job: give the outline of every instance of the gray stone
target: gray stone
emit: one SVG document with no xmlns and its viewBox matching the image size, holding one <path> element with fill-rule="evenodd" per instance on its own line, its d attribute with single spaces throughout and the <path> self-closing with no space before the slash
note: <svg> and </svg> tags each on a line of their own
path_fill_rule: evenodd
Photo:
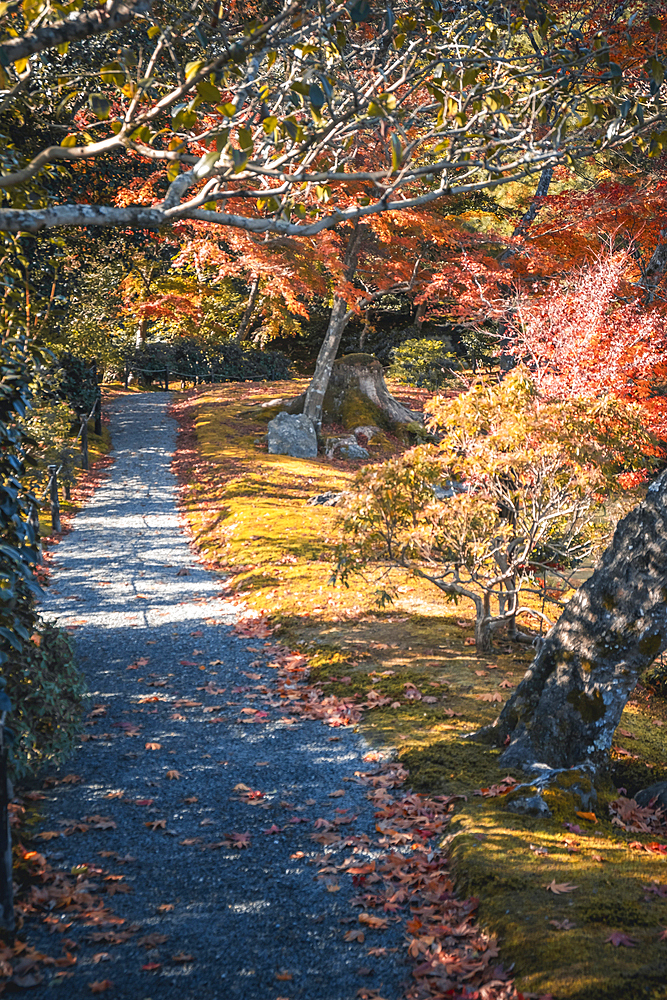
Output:
<svg viewBox="0 0 667 1000">
<path fill-rule="evenodd" d="M 354 428 L 353 433 L 356 438 L 363 436 L 366 440 L 366 442 L 370 441 L 374 437 L 381 433 L 381 429 L 375 425 L 365 425 Z"/>
<path fill-rule="evenodd" d="M 634 798 L 638 805 L 642 807 L 648 806 L 651 801 L 655 799 L 655 808 L 660 808 L 667 809 L 667 782 L 663 780 L 637 792 Z"/>
<path fill-rule="evenodd" d="M 346 494 L 345 492 L 326 491 L 326 493 L 312 496 L 306 501 L 307 505 L 316 506 L 314 505 L 335 506 L 341 503 Z"/>
<path fill-rule="evenodd" d="M 350 460 L 355 459 L 365 459 L 370 457 L 369 451 L 354 440 L 351 442 L 347 442 L 341 445 L 340 448 L 341 456 L 346 459 Z"/>
<path fill-rule="evenodd" d="M 285 412 L 279 412 L 275 418 L 268 423 L 268 452 L 272 454 L 283 454 L 303 458 L 314 458 L 317 454 L 317 438 L 313 422 L 302 414 L 289 414 Z"/>
<path fill-rule="evenodd" d="M 529 797 L 522 797 L 514 799 L 507 803 L 506 810 L 514 813 L 548 818 L 552 815 L 551 811 L 541 795 L 537 794 Z"/>
</svg>

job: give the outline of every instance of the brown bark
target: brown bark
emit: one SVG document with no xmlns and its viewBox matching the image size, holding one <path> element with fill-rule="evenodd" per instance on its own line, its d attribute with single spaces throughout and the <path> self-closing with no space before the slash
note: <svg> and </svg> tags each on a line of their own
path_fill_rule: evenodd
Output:
<svg viewBox="0 0 667 1000">
<path fill-rule="evenodd" d="M 237 343 L 241 343 L 246 339 L 259 290 L 259 275 L 255 275 L 251 284 L 249 297 L 239 328 L 233 340 Z"/>
<path fill-rule="evenodd" d="M 314 374 L 310 385 L 307 390 L 303 412 L 318 429 L 321 425 L 323 403 L 332 369 L 344 330 L 352 315 L 352 311 L 348 309 L 348 303 L 336 294 L 326 334 L 318 355 Z M 348 281 L 352 278 L 356 269 L 359 246 L 363 228 L 355 223 L 354 229 L 349 239 L 344 260 L 345 274 Z"/>
<path fill-rule="evenodd" d="M 91 36 L 109 32 L 123 26 L 139 14 L 148 12 L 152 5 L 152 0 L 128 0 L 124 3 L 113 0 L 108 0 L 104 7 L 85 12 L 74 19 L 67 19 L 34 29 L 21 36 L 4 40 L 0 46 L 0 64 L 5 66 L 45 50 L 73 41 L 80 41 Z"/>
<path fill-rule="evenodd" d="M 611 543 L 589 580 L 577 591 L 546 638 L 527 673 L 494 725 L 476 735 L 500 746 L 510 742 L 502 758 L 504 764 L 524 766 L 537 762 L 556 768 L 567 768 L 584 764 L 605 767 L 612 739 L 625 705 L 642 671 L 667 647 L 667 546 L 663 543 L 667 533 L 667 471 L 650 485 L 646 499 L 619 523 Z"/>
</svg>

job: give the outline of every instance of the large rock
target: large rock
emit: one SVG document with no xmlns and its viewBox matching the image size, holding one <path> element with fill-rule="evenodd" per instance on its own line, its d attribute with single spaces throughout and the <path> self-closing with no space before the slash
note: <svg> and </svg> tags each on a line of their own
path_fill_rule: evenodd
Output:
<svg viewBox="0 0 667 1000">
<path fill-rule="evenodd" d="M 667 809 L 667 782 L 663 781 L 654 784 L 637 792 L 634 797 L 638 805 L 642 807 L 647 807 L 654 799 L 656 808 L 660 808 Z"/>
<path fill-rule="evenodd" d="M 313 424 L 304 414 L 289 414 L 285 412 L 279 412 L 275 418 L 268 423 L 268 451 L 272 454 L 283 454 L 303 458 L 313 458 L 317 456 L 317 435 Z"/>
</svg>

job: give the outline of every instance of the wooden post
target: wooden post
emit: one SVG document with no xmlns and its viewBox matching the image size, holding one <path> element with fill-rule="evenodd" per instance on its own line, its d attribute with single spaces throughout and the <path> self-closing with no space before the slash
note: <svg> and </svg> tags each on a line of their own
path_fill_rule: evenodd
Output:
<svg viewBox="0 0 667 1000">
<path fill-rule="evenodd" d="M 7 771 L 7 750 L 4 744 L 4 722 L 7 711 L 1 711 L 0 716 L 0 929 L 11 934 L 15 929 L 13 898 L 12 845 L 9 818 L 9 809 L 10 789 Z M 0 699 L 6 702 L 8 698 L 0 688 Z"/>
<path fill-rule="evenodd" d="M 98 393 L 95 406 L 94 419 L 95 417 L 94 433 L 100 437 L 102 433 L 102 403 L 101 392 L 98 387 Z"/>
<path fill-rule="evenodd" d="M 81 466 L 83 470 L 87 471 L 89 467 L 88 440 L 88 428 L 87 419 L 85 415 L 80 416 L 81 424 Z"/>
<path fill-rule="evenodd" d="M 49 485 L 51 512 L 52 532 L 57 533 L 61 532 L 60 511 L 58 495 L 57 465 L 48 465 L 48 471 L 50 476 Z"/>
</svg>

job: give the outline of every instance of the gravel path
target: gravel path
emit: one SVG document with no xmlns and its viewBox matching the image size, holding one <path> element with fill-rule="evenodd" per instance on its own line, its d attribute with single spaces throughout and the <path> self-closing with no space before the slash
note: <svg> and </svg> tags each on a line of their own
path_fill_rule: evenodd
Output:
<svg viewBox="0 0 667 1000">
<path fill-rule="evenodd" d="M 125 923 L 67 927 L 66 935 L 78 943 L 78 961 L 58 992 L 73 1000 L 91 996 L 90 983 L 111 979 L 109 997 L 135 1000 L 242 997 L 246 1000 L 353 1000 L 364 985 L 388 1000 L 402 996 L 409 973 L 400 953 L 368 957 L 368 945 L 401 946 L 400 922 L 362 944 L 343 941 L 358 912 L 349 906 L 350 876 L 339 891 L 329 891 L 309 860 L 324 849 L 310 839 L 315 819 L 333 816 L 337 806 L 360 816 L 344 830 L 372 834 L 375 820 L 364 788 L 343 780 L 352 775 L 367 747 L 350 729 L 330 729 L 318 722 L 282 723 L 281 713 L 263 703 L 262 684 L 270 685 L 275 675 L 261 654 L 266 640 L 242 638 L 231 631 L 239 610 L 220 594 L 220 581 L 193 557 L 176 506 L 177 488 L 170 466 L 176 429 L 163 394 L 146 393 L 117 398 L 110 409 L 115 462 L 110 474 L 56 550 L 52 581 L 42 611 L 74 630 L 78 658 L 90 686 L 86 741 L 55 777 L 76 773 L 81 781 L 61 783 L 46 792 L 44 830 L 74 830 L 43 845 L 50 863 L 67 870 L 87 863 L 92 882 L 121 887 L 107 903 Z M 58 937 L 32 924 L 29 939 L 49 953 L 58 954 Z M 239 782 L 265 793 L 258 808 L 233 793 Z M 48 970 L 44 984 L 29 992 L 32 998 L 53 997 Z M 251 835 L 248 849 L 224 846 L 246 831 Z M 266 722 L 251 724 L 252 707 L 268 711 Z M 112 938 L 137 924 L 142 926 L 120 944 Z M 329 798 L 330 791 L 345 789 L 345 797 Z M 349 849 L 334 856 L 339 863 L 353 852 Z M 86 816 L 88 831 L 75 831 Z M 275 825 L 281 833 L 263 833 Z"/>
</svg>

